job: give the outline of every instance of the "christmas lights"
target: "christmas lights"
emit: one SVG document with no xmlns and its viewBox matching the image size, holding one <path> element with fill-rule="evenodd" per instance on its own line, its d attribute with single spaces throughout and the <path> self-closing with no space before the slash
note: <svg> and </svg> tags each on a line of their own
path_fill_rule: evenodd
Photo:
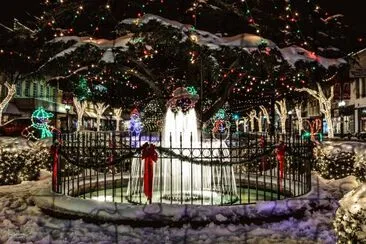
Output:
<svg viewBox="0 0 366 244">
<path fill-rule="evenodd" d="M 29 140 L 36 140 L 43 139 L 51 137 L 53 137 L 53 133 L 57 133 L 59 136 L 60 132 L 57 128 L 49 125 L 50 120 L 49 119 L 53 117 L 53 114 L 51 113 L 46 112 L 43 107 L 39 107 L 32 113 L 31 120 L 32 124 L 24 129 L 21 133 L 21 135 Z"/>
</svg>

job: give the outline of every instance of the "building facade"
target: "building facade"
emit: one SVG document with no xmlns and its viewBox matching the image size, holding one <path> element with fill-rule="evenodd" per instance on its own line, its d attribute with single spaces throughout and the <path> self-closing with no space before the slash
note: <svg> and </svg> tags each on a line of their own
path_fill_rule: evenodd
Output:
<svg viewBox="0 0 366 244">
<path fill-rule="evenodd" d="M 3 121 L 5 122 L 13 118 L 20 117 L 31 117 L 32 112 L 38 107 L 42 106 L 45 110 L 54 114 L 54 118 L 51 123 L 58 128 L 61 128 L 61 121 L 65 119 L 67 112 L 63 103 L 62 105 L 62 91 L 58 89 L 47 84 L 45 80 L 25 80 L 16 84 L 16 91 L 15 95 L 6 108 L 3 113 Z M 4 94 L 0 94 L 2 98 L 5 96 L 7 91 L 4 91 Z M 73 114 L 72 106 L 68 114 Z"/>
<path fill-rule="evenodd" d="M 357 60 L 357 64 L 352 65 L 350 69 L 349 75 L 350 79 L 350 98 L 348 102 L 349 107 L 352 112 L 343 113 L 345 119 L 344 122 L 346 127 L 348 120 L 352 129 L 353 128 L 353 133 L 359 133 L 366 132 L 366 48 L 352 55 Z"/>
</svg>

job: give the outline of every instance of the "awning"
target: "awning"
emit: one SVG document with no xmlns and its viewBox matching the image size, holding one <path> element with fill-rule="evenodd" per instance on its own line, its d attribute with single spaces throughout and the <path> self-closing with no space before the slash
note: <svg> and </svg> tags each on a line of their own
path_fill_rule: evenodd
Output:
<svg viewBox="0 0 366 244">
<path fill-rule="evenodd" d="M 8 104 L 3 113 L 6 114 L 20 115 L 22 114 L 19 110 L 17 106 L 13 103 L 8 103 Z"/>
</svg>

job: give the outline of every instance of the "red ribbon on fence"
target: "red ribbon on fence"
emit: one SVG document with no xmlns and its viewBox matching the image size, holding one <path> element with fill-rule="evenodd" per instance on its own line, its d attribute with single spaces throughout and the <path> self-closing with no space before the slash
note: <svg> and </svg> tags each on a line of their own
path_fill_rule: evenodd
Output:
<svg viewBox="0 0 366 244">
<path fill-rule="evenodd" d="M 58 143 L 52 144 L 50 152 L 53 159 L 52 172 L 52 176 L 53 190 L 54 192 L 58 192 L 58 170 L 59 152 L 59 147 Z"/>
<path fill-rule="evenodd" d="M 153 172 L 153 163 L 157 161 L 158 157 L 158 155 L 155 149 L 155 145 L 147 143 L 145 143 L 142 148 L 142 159 L 145 160 L 144 163 L 144 193 L 148 200 L 151 204 L 152 194 Z"/>
<path fill-rule="evenodd" d="M 282 140 L 278 146 L 277 144 L 276 153 L 276 157 L 279 163 L 280 179 L 280 188 L 281 186 L 281 182 L 284 176 L 284 170 L 285 158 L 285 154 L 286 146 Z"/>
</svg>

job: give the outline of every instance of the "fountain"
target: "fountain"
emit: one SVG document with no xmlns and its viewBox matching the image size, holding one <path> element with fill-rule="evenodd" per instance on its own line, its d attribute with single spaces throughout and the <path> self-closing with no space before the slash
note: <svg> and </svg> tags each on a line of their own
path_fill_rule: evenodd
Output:
<svg viewBox="0 0 366 244">
<path fill-rule="evenodd" d="M 235 202 L 238 198 L 234 172 L 232 166 L 228 165 L 230 154 L 225 141 L 216 139 L 204 141 L 199 138 L 198 133 L 196 113 L 194 107 L 198 97 L 195 90 L 191 87 L 187 88 L 180 87 L 173 92 L 173 96 L 167 103 L 168 108 L 165 117 L 163 132 L 163 137 L 161 143 L 162 149 L 159 153 L 159 158 L 153 167 L 153 190 L 152 202 L 186 203 L 184 202 L 204 204 L 225 204 Z M 127 194 L 129 200 L 133 202 L 138 199 L 141 199 L 141 195 L 143 180 L 144 162 L 140 159 L 136 158 L 132 160 L 131 175 L 128 185 Z"/>
</svg>

